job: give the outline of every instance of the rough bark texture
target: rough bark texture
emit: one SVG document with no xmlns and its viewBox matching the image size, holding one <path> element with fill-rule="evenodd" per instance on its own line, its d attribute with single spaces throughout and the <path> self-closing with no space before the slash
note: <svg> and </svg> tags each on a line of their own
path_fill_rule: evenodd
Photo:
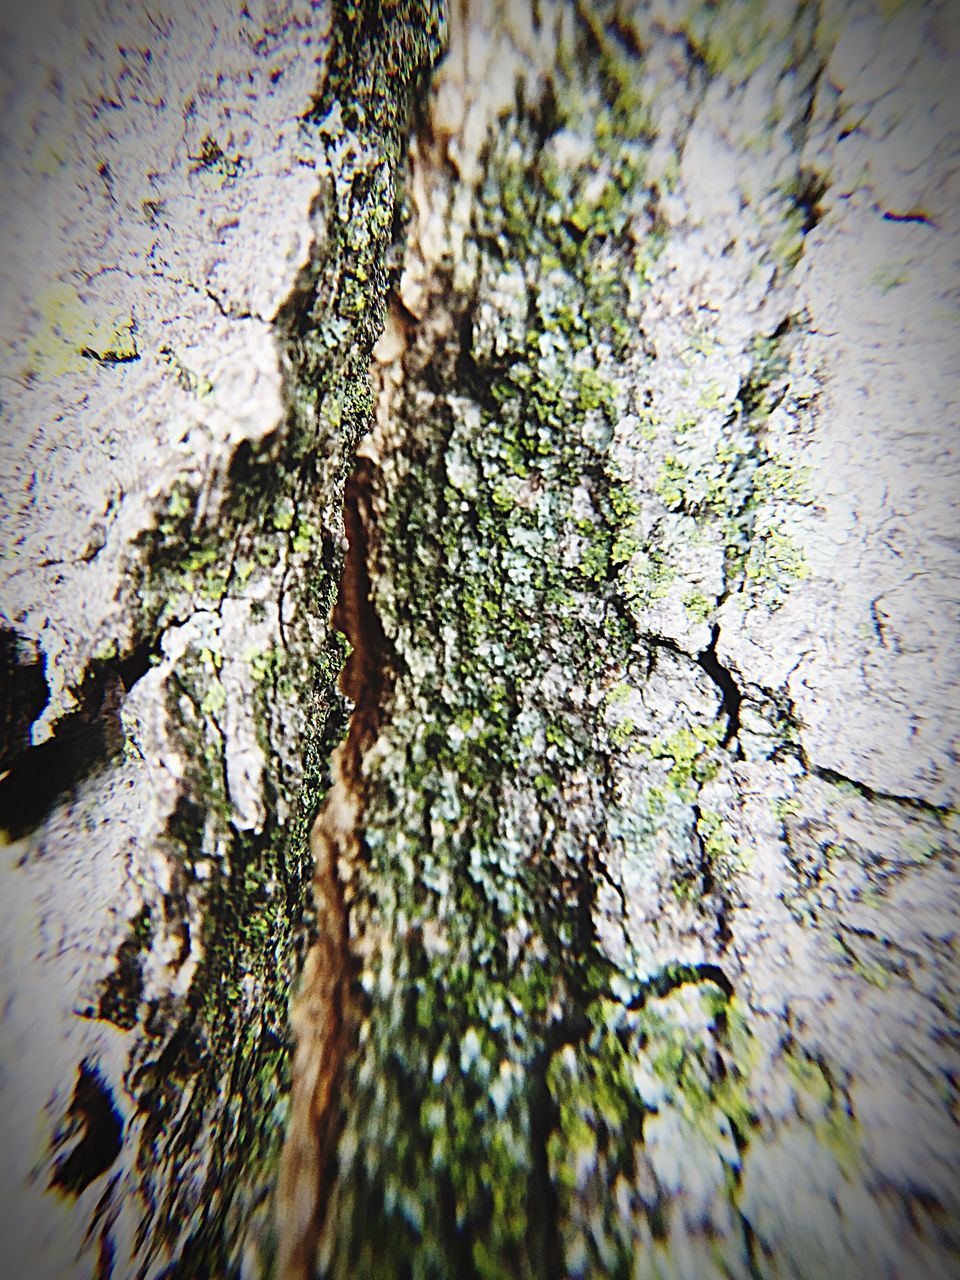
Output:
<svg viewBox="0 0 960 1280">
<path fill-rule="evenodd" d="M 195 12 L 173 1 L 140 9 L 37 5 L 5 37 L 3 461 L 3 931 L 2 1215 L 7 1265 L 17 1276 L 278 1274 L 291 1277 L 948 1277 L 959 1264 L 957 849 L 956 492 L 958 174 L 954 147 L 960 36 L 951 4 L 496 2 L 452 5 L 448 55 L 425 94 L 447 21 L 427 0 L 317 6 L 293 0 Z M 289 1105 L 287 1003 L 304 931 L 313 935 L 292 1017 L 296 1048 Z"/>
<path fill-rule="evenodd" d="M 311 1112 L 323 1175 L 305 1239 L 323 1276 L 947 1276 L 957 1264 L 956 672 L 950 670 L 952 499 L 958 489 L 948 430 L 955 392 L 952 246 L 958 212 L 947 138 L 957 40 L 948 8 L 594 4 L 458 5 L 449 50 L 411 150 L 411 217 L 403 277 L 377 355 L 367 565 L 389 668 L 378 725 L 363 704 L 362 767 L 343 768 L 315 832 L 325 894 L 336 856 L 348 923 L 353 1003 L 334 1030 L 309 1015 L 310 974 L 300 1004 L 298 1064 L 329 1063 L 332 1039 L 354 1028 L 331 1079 L 298 1069 L 293 1092 Z M 289 1136 L 287 1192 L 309 1205 L 301 1125 Z"/>
<path fill-rule="evenodd" d="M 329 621 L 342 565 L 342 487 L 369 416 L 371 347 L 382 328 L 401 169 L 414 91 L 440 48 L 438 17 L 419 4 L 349 6 L 289 2 L 195 6 L 164 0 L 153 5 L 49 4 L 4 8 L 3 411 L 3 857 L 3 1156 L 0 1160 L 4 1266 L 17 1276 L 222 1275 L 273 1250 L 270 1199 L 287 1107 L 288 1006 L 312 870 L 307 836 L 346 717 L 335 685 L 345 646 Z M 376 68 L 364 60 L 371 27 L 380 33 Z"/>
</svg>

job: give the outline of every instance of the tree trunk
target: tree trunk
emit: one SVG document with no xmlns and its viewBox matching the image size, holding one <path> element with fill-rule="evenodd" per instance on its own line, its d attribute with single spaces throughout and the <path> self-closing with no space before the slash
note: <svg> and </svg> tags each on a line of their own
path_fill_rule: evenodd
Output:
<svg viewBox="0 0 960 1280">
<path fill-rule="evenodd" d="M 308 828 L 328 784 L 329 758 L 347 717 L 336 683 L 345 645 L 329 621 L 342 566 L 342 487 L 370 413 L 369 361 L 383 318 L 410 104 L 440 47 L 439 19 L 426 4 L 317 6 L 299 1 L 190 7 L 175 0 L 121 10 L 89 2 L 7 9 L 4 248 L 4 550 L 2 817 L 4 886 L 2 1264 L 16 1277 L 226 1275 L 268 1264 L 274 1247 L 270 1198 L 288 1103 L 288 994 L 310 929 Z"/>
<path fill-rule="evenodd" d="M 411 156 L 409 226 L 403 276 L 375 357 L 376 427 L 363 448 L 365 557 L 377 623 L 356 611 L 350 643 L 384 655 L 388 678 L 357 690 L 353 734 L 313 836 L 324 900 L 338 869 L 349 938 L 336 970 L 328 953 L 305 977 L 283 1193 L 320 1186 L 302 1252 L 324 1276 L 826 1276 L 946 1274 L 957 1230 L 951 990 L 955 992 L 955 722 L 930 658 L 946 651 L 946 530 L 950 487 L 937 481 L 951 388 L 938 347 L 952 210 L 938 154 L 950 90 L 933 37 L 946 12 L 892 16 L 788 6 L 556 5 L 461 6 Z M 316 1014 L 334 969 L 347 1003 L 334 1028 Z M 897 149 L 910 112 L 932 111 L 911 133 L 909 162 Z"/>
<path fill-rule="evenodd" d="M 63 56 L 61 81 L 16 98 L 9 125 L 35 137 L 13 189 L 23 213 L 4 222 L 16 314 L 3 394 L 10 448 L 6 666 L 4 1110 L 15 1138 L 2 1187 L 19 1275 L 277 1274 L 286 1277 L 947 1277 L 960 1251 L 958 1112 L 956 585 L 950 409 L 955 403 L 957 172 L 948 137 L 956 111 L 958 24 L 949 6 L 455 2 L 448 18 L 408 3 L 262 8 L 221 23 L 95 17 L 96 70 Z M 295 1049 L 287 1114 L 287 996 L 311 937 L 292 1014 Z M 42 285 L 36 267 L 52 220 L 57 249 Z M 427 94 L 423 78 L 445 39 L 450 46 Z"/>
</svg>

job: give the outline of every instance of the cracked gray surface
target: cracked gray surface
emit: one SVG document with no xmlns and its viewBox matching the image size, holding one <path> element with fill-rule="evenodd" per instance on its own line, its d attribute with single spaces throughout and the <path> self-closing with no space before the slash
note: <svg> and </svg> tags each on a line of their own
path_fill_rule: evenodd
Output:
<svg viewBox="0 0 960 1280">
<path fill-rule="evenodd" d="M 153 1210 L 139 1150 L 149 1113 L 136 1078 L 150 1052 L 148 1036 L 133 1031 L 138 1003 L 160 1021 L 183 1004 L 207 950 L 205 893 L 236 831 L 254 838 L 266 827 L 268 802 L 287 821 L 300 767 L 299 751 L 289 744 L 286 780 L 273 758 L 268 792 L 257 683 L 284 642 L 273 564 L 244 568 L 242 546 L 185 564 L 163 583 L 145 575 L 157 531 L 169 538 L 189 513 L 194 531 L 217 523 L 230 492 L 228 468 L 240 445 L 266 443 L 288 417 L 284 367 L 274 323 L 319 230 L 312 209 L 321 178 L 299 124 L 322 77 L 331 17 L 322 5 L 267 1 L 238 8 L 45 2 L 2 15 L 3 232 L 0 493 L 3 624 L 42 655 L 51 698 L 30 733 L 36 749 L 66 721 L 68 734 L 90 737 L 93 761 L 36 832 L 4 845 L 2 1105 L 6 1138 L 0 1169 L 6 1265 L 20 1276 L 89 1275 L 97 1214 L 123 1274 L 163 1265 L 163 1246 L 144 1254 L 140 1223 Z M 74 1196 L 50 1194 L 51 1161 L 81 1061 L 94 1063 L 126 1129 L 120 1161 Z M 124 756 L 99 762 L 79 691 L 88 670 L 124 657 L 145 639 L 154 651 L 147 670 L 124 697 L 118 725 Z M 171 821 L 195 782 L 197 744 L 220 738 L 230 826 L 218 828 L 213 799 L 205 836 L 185 852 L 171 838 Z M 118 958 L 144 910 L 152 923 L 130 1011 L 104 1013 L 110 982 L 123 980 Z M 198 1142 L 183 1184 L 202 1177 L 210 1135 Z M 290 725 L 302 728 L 302 711 L 288 705 Z M 182 726 L 193 726 L 198 740 L 186 744 Z M 248 997 L 263 990 L 251 973 Z"/>
<path fill-rule="evenodd" d="M 215 518 L 224 487 L 223 469 L 241 441 L 261 441 L 278 428 L 285 413 L 273 321 L 307 256 L 312 237 L 309 211 L 319 183 L 310 157 L 301 157 L 298 121 L 318 84 L 329 18 L 309 4 L 262 4 L 214 23 L 173 3 L 146 16 L 120 5 L 60 5 L 48 0 L 19 15 L 4 14 L 3 219 L 3 461 L 4 613 L 9 623 L 45 653 L 52 701 L 32 734 L 37 742 L 73 704 L 71 692 L 98 650 L 118 642 L 125 649 L 136 627 L 136 546 L 184 480 L 203 494 L 200 516 Z"/>
</svg>

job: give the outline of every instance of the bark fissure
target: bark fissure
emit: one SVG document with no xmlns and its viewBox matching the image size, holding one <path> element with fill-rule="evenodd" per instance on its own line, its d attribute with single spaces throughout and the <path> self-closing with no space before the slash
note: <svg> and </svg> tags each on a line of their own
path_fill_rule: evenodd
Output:
<svg viewBox="0 0 960 1280">
<path fill-rule="evenodd" d="M 287 1149 L 287 1177 L 296 1177 L 294 1152 L 304 1143 L 312 1144 L 319 1179 L 312 1191 L 316 1203 L 297 1243 L 288 1245 L 281 1255 L 281 1275 L 309 1275 L 313 1266 L 327 1197 L 334 1176 L 343 1068 L 358 1018 L 357 995 L 353 987 L 355 964 L 351 956 L 348 906 L 343 880 L 361 851 L 365 791 L 364 754 L 376 737 L 390 689 L 389 646 L 373 602 L 368 557 L 372 516 L 371 491 L 374 469 L 370 460 L 360 456 L 345 485 L 343 517 L 346 543 L 343 572 L 330 623 L 345 636 L 351 648 L 339 680 L 341 692 L 353 704 L 344 741 L 334 753 L 331 788 L 311 831 L 311 848 L 315 861 L 313 889 L 318 922 L 316 937 L 302 982 L 306 997 L 294 1022 L 301 1028 L 298 1058 L 312 1076 L 306 1134 L 296 1127 L 304 1118 L 293 1121 L 297 1141 Z M 295 1193 L 284 1187 L 280 1197 L 286 1201 Z"/>
<path fill-rule="evenodd" d="M 351 648 L 340 679 L 340 689 L 353 704 L 341 766 L 355 786 L 360 784 L 363 752 L 376 736 L 390 689 L 390 647 L 373 600 L 369 561 L 370 531 L 373 518 L 372 495 L 375 467 L 369 458 L 359 457 L 355 468 L 347 480 L 344 491 L 344 526 L 347 545 L 340 588 L 332 619 L 333 625 L 345 635 Z"/>
<path fill-rule="evenodd" d="M 714 625 L 709 646 L 698 654 L 696 660 L 698 664 L 706 673 L 721 692 L 721 714 L 726 716 L 726 726 L 719 746 L 727 747 L 732 743 L 736 744 L 740 728 L 740 709 L 743 698 L 742 692 L 731 670 L 720 662 L 717 653 L 717 645 L 720 635 L 720 625 Z"/>
<path fill-rule="evenodd" d="M 401 1274 L 418 1248 L 446 1274 L 539 1277 L 562 1272 L 571 1231 L 569 1188 L 558 1170 L 570 1159 L 571 1121 L 569 1092 L 602 1047 L 604 1017 L 616 1023 L 609 1071 L 623 1126 L 607 1134 L 611 1170 L 630 1170 L 646 1108 L 620 1093 L 618 1057 L 663 1034 L 655 1008 L 693 986 L 728 1006 L 734 987 L 717 963 L 658 965 L 612 997 L 619 976 L 598 938 L 600 885 L 610 882 L 625 917 L 629 901 L 592 835 L 572 843 L 557 786 L 577 795 L 579 760 L 607 773 L 574 706 L 536 693 L 541 655 L 534 640 L 547 618 L 597 679 L 605 660 L 572 640 L 578 617 L 600 608 L 616 655 L 642 651 L 653 678 L 659 647 L 704 673 L 719 692 L 727 745 L 737 737 L 740 691 L 716 657 L 717 632 L 699 655 L 664 635 L 640 636 L 619 587 L 633 506 L 626 486 L 591 439 L 590 419 L 616 423 L 618 391 L 609 365 L 554 375 L 535 353 L 572 336 L 548 329 L 552 286 L 531 269 L 524 312 L 532 332 L 496 339 L 474 288 L 456 285 L 449 266 L 433 266 L 405 316 L 378 412 L 389 469 L 380 476 L 363 460 L 346 487 L 347 567 L 335 617 L 354 648 L 341 685 L 356 706 L 335 766 L 337 782 L 314 831 L 318 900 L 329 890 L 328 866 L 347 871 L 334 911 L 340 921 L 347 900 L 351 931 L 340 966 L 356 965 L 370 999 L 354 1009 L 364 1031 L 358 1048 L 337 1055 L 334 1070 L 344 1072 L 337 1177 L 314 1184 L 308 1252 L 320 1245 L 321 1273 L 340 1276 L 391 1265 Z M 531 235 L 555 244 L 577 290 L 591 233 L 575 222 L 556 230 L 544 216 L 536 166 L 523 174 Z M 590 500 L 576 519 L 561 507 L 562 537 L 583 544 L 578 558 L 547 543 L 533 575 L 516 548 L 541 535 L 532 512 L 553 486 L 565 502 Z M 588 275 L 585 329 L 599 352 L 627 341 L 615 326 L 620 284 Z M 430 132 L 417 138 L 413 183 L 426 219 L 431 199 L 455 201 L 458 176 L 443 165 Z M 504 186 L 487 208 L 477 192 L 468 235 L 488 253 L 494 242 L 483 223 L 513 215 L 513 163 L 492 144 L 486 163 Z M 504 1070 L 516 1154 L 505 1154 L 477 1071 Z M 498 862 L 509 834 L 498 811 L 515 788 L 531 831 L 520 867 Z M 325 1071 L 339 1024 L 305 1026 L 303 1002 L 295 1021 L 307 1070 Z M 409 663 L 400 704 L 384 717 L 386 629 L 404 645 L 395 665 Z M 518 136 L 544 132 L 538 94 L 518 95 Z M 595 61 L 622 57 L 615 45 L 588 43 L 577 72 L 594 89 Z M 547 756 L 537 773 L 522 737 L 524 720 L 541 723 Z M 446 773 L 467 813 L 461 828 L 446 815 Z M 431 1139 L 424 1127 L 431 1109 L 442 1108 L 449 1137 Z M 483 1025 L 490 1000 L 512 1005 L 502 1028 Z M 502 1205 L 503 1187 L 517 1178 L 525 1189 L 515 1210 Z M 712 897 L 711 858 L 701 839 L 702 893 Z M 371 583 L 366 530 L 387 576 Z M 487 720 L 471 754 L 449 747 Z M 464 429 L 463 405 L 475 406 L 486 433 Z M 378 846 L 396 839 L 392 855 L 362 852 L 366 832 Z M 363 748 L 377 738 L 373 775 L 366 779 Z M 430 1162 L 431 1143 L 453 1144 L 441 1163 Z M 628 116 L 620 125 L 646 140 L 646 125 Z M 374 593 L 390 602 L 386 624 L 371 602 Z M 458 477 L 462 467 L 481 478 L 478 492 Z M 461 1086 L 444 1084 L 459 1053 Z M 607 822 L 591 797 L 589 812 L 605 834 Z M 515 598 L 529 576 L 540 596 Z M 384 519 L 371 528 L 371 488 Z M 295 1108 L 287 1157 L 301 1136 Z M 612 216 L 622 238 L 626 216 L 615 202 Z M 426 250 L 412 235 L 408 265 Z M 325 1087 L 314 1075 L 299 1095 Z M 369 827 L 364 788 L 376 802 Z M 442 896 L 429 883 L 434 875 L 448 884 Z M 385 1128 L 382 1151 L 368 1134 Z M 612 72 L 601 92 L 618 93 Z M 691 809 L 695 839 L 702 813 Z M 413 773 L 397 777 L 406 756 Z"/>
</svg>

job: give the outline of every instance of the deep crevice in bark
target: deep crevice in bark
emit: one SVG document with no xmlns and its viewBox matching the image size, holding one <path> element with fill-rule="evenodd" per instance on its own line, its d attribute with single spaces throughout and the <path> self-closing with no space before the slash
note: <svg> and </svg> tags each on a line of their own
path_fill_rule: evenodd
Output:
<svg viewBox="0 0 960 1280">
<path fill-rule="evenodd" d="M 76 1144 L 56 1161 L 50 1187 L 66 1195 L 77 1197 L 113 1164 L 120 1153 L 122 1144 L 123 1122 L 116 1108 L 113 1095 L 95 1063 L 84 1060 L 78 1069 L 78 1077 L 62 1129 L 56 1136 L 56 1146 L 67 1146 L 72 1138 L 77 1138 Z"/>
<path fill-rule="evenodd" d="M 363 759 L 380 726 L 390 687 L 390 647 L 373 601 L 369 562 L 375 468 L 370 459 L 360 456 L 344 487 L 343 519 L 346 543 L 343 572 L 330 622 L 346 637 L 351 650 L 338 681 L 341 692 L 353 703 L 345 738 L 333 756 L 331 789 L 314 823 L 310 841 L 315 863 L 313 889 L 319 927 L 304 970 L 298 1053 L 301 1075 L 310 1085 L 300 1093 L 301 1113 L 296 1110 L 285 1158 L 280 1197 L 296 1195 L 291 1189 L 307 1168 L 310 1204 L 281 1241 L 281 1273 L 289 1277 L 313 1276 L 331 1186 L 336 1177 L 336 1148 L 341 1122 L 340 1090 L 345 1065 L 356 1035 L 359 996 L 354 988 L 355 964 L 350 945 L 349 908 L 340 866 L 361 854 L 364 790 Z"/>
<path fill-rule="evenodd" d="M 79 707 L 75 712 L 59 719 L 49 739 L 25 750 L 11 762 L 0 782 L 0 827 L 12 839 L 21 839 L 40 826 L 59 799 L 92 774 L 96 768 L 120 752 L 124 738 L 119 712 L 126 688 L 116 663 L 108 669 L 89 673 L 78 692 Z"/>
<path fill-rule="evenodd" d="M 722 665 L 717 654 L 717 647 L 720 631 L 719 624 L 714 624 L 709 645 L 697 655 L 696 661 L 721 692 L 721 714 L 726 715 L 727 723 L 725 732 L 720 745 L 725 747 L 736 742 L 740 727 L 740 709 L 743 695 L 730 669 Z"/>
<path fill-rule="evenodd" d="M 374 738 L 382 720 L 383 704 L 388 692 L 389 644 L 373 602 L 370 569 L 368 562 L 370 525 L 372 521 L 372 491 L 375 469 L 371 459 L 359 456 L 354 470 L 346 482 L 344 493 L 344 521 L 347 546 L 339 592 L 333 615 L 333 625 L 347 637 L 351 650 L 340 679 L 340 689 L 354 705 L 340 767 L 354 785 L 358 784 L 363 750 Z"/>
<path fill-rule="evenodd" d="M 29 745 L 29 729 L 48 703 L 49 691 L 41 658 L 12 630 L 0 627 L 0 739 L 0 772 L 8 768 L 13 760 Z"/>
<path fill-rule="evenodd" d="M 852 787 L 867 800 L 885 802 L 918 811 L 940 819 L 948 819 L 953 812 L 949 805 L 938 806 L 915 796 L 904 795 L 887 792 L 874 788 L 862 781 L 850 778 L 836 770 L 811 763 L 804 759 L 802 762 L 808 773 L 834 785 Z"/>
</svg>

